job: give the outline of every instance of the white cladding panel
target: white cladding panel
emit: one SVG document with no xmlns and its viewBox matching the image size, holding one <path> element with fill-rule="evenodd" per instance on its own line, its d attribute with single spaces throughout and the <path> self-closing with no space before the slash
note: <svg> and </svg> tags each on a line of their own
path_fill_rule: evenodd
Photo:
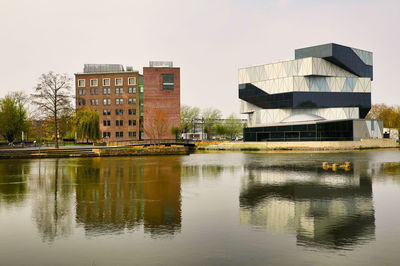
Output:
<svg viewBox="0 0 400 266">
<path fill-rule="evenodd" d="M 249 114 L 248 121 L 248 127 L 264 126 L 265 125 L 279 123 L 286 118 L 293 115 L 300 114 L 310 114 L 314 115 L 319 116 L 327 120 L 352 119 L 359 119 L 359 108 L 357 107 L 345 108 L 341 107 L 339 108 L 331 108 L 297 109 L 260 109 L 254 112 Z"/>
<path fill-rule="evenodd" d="M 286 61 L 263 65 L 248 67 L 239 69 L 239 84 L 259 82 L 274 79 L 286 78 L 298 76 L 310 76 L 314 75 L 318 76 L 351 77 L 357 77 L 357 76 L 325 60 L 321 58 L 310 57 L 301 59 Z"/>
</svg>

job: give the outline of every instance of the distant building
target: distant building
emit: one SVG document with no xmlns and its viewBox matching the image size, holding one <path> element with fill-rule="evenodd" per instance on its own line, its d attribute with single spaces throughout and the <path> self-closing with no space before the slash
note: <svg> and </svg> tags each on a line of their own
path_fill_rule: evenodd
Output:
<svg viewBox="0 0 400 266">
<path fill-rule="evenodd" d="M 239 97 L 241 101 L 241 112 L 248 115 L 248 126 L 244 130 L 244 141 L 323 141 L 356 140 L 363 138 L 382 138 L 383 122 L 378 120 L 368 120 L 364 119 L 371 107 L 371 81 L 373 77 L 372 52 L 361 50 L 332 43 L 295 50 L 295 60 L 243 68 L 239 70 Z"/>
<path fill-rule="evenodd" d="M 75 73 L 76 99 L 76 109 L 89 108 L 99 111 L 100 127 L 104 141 L 138 140 L 151 138 L 143 132 L 150 132 L 149 125 L 158 124 L 153 122 L 155 110 L 158 110 L 165 114 L 165 127 L 162 133 L 164 133 L 156 138 L 173 138 L 170 132 L 172 126 L 180 126 L 180 83 L 179 68 L 172 68 L 172 62 L 157 62 L 160 64 L 168 64 L 161 67 L 154 67 L 144 68 L 144 74 L 142 75 L 131 67 L 124 67 L 118 64 L 85 64 L 83 73 Z M 151 62 L 151 65 L 157 65 L 157 63 Z M 148 88 L 147 94 L 145 88 Z"/>
</svg>

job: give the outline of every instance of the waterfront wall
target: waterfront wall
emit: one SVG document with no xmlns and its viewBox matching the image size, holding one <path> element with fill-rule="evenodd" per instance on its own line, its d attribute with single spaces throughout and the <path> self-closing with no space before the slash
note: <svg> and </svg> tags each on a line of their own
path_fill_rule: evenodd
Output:
<svg viewBox="0 0 400 266">
<path fill-rule="evenodd" d="M 82 157 L 94 157 L 117 156 L 136 156 L 159 155 L 186 155 L 190 153 L 190 149 L 181 145 L 172 145 L 167 147 L 162 145 L 154 145 L 156 146 L 140 147 L 119 147 L 95 148 L 97 149 L 89 148 L 82 148 L 68 149 L 64 148 L 58 149 L 41 149 L 40 151 L 37 149 L 16 149 L 0 150 L 0 159 L 11 159 L 34 158 L 59 158 Z"/>
<path fill-rule="evenodd" d="M 394 148 L 398 147 L 397 141 L 393 139 L 362 139 L 358 141 L 333 141 L 287 142 L 226 142 L 218 144 L 206 145 L 200 145 L 197 147 L 201 150 L 350 150 L 359 149 L 382 148 Z"/>
</svg>

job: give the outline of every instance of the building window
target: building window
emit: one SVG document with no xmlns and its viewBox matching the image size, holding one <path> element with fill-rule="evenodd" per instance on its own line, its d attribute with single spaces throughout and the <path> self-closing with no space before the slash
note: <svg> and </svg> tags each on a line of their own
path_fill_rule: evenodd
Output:
<svg viewBox="0 0 400 266">
<path fill-rule="evenodd" d="M 122 86 L 123 84 L 123 79 L 121 78 L 116 78 L 115 81 L 115 86 Z"/>
<path fill-rule="evenodd" d="M 116 115 L 123 115 L 123 109 L 116 109 L 115 111 Z"/>
<path fill-rule="evenodd" d="M 116 105 L 119 105 L 119 100 L 121 100 L 117 98 L 116 101 Z"/>
<path fill-rule="evenodd" d="M 103 81 L 103 86 L 110 86 L 110 78 L 104 78 Z"/>
<path fill-rule="evenodd" d="M 163 90 L 174 90 L 174 75 L 172 74 L 162 74 L 163 86 Z"/>
<path fill-rule="evenodd" d="M 83 79 L 79 79 L 78 82 L 78 87 L 85 87 L 85 80 Z"/>
<path fill-rule="evenodd" d="M 82 99 L 82 105 L 86 105 L 86 103 L 85 99 Z"/>
<path fill-rule="evenodd" d="M 119 120 L 114 121 L 116 122 L 116 126 L 119 126 Z"/>
<path fill-rule="evenodd" d="M 103 99 L 103 105 L 110 105 L 111 103 L 111 99 Z"/>
<path fill-rule="evenodd" d="M 136 92 L 136 87 L 129 87 L 128 89 L 128 93 L 131 94 L 135 94 Z"/>
<path fill-rule="evenodd" d="M 103 132 L 103 138 L 110 138 L 111 136 L 111 132 Z"/>
<path fill-rule="evenodd" d="M 116 138 L 119 138 L 119 132 L 116 132 Z"/>
<path fill-rule="evenodd" d="M 123 136 L 123 132 L 119 132 L 121 133 L 119 134 L 122 139 Z"/>
<path fill-rule="evenodd" d="M 136 77 L 129 77 L 128 80 L 128 85 L 136 85 Z"/>
<path fill-rule="evenodd" d="M 136 109 L 128 109 L 128 114 L 131 115 L 136 115 Z"/>
<path fill-rule="evenodd" d="M 136 132 L 129 132 L 128 135 L 129 133 L 129 137 L 136 137 Z"/>
<path fill-rule="evenodd" d="M 98 86 L 98 79 L 90 79 L 90 85 L 91 87 L 95 87 Z"/>
<path fill-rule="evenodd" d="M 82 95 L 86 95 L 86 90 L 84 89 L 82 89 Z"/>
<path fill-rule="evenodd" d="M 123 120 L 120 120 L 120 126 L 123 126 Z"/>
</svg>

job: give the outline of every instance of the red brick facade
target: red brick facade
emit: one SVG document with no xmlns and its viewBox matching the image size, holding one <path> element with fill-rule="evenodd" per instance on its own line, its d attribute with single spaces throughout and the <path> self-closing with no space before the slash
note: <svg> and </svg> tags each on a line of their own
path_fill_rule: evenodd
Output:
<svg viewBox="0 0 400 266">
<path fill-rule="evenodd" d="M 163 139 L 175 139 L 175 135 L 171 134 L 171 128 L 180 126 L 180 68 L 171 67 L 143 67 L 143 115 L 144 139 L 150 139 L 154 138 Z M 173 74 L 173 89 L 166 89 L 163 85 L 163 74 Z M 156 133 L 153 133 L 159 129 L 160 129 L 160 120 L 165 120 L 166 124 L 163 128 Z"/>
<path fill-rule="evenodd" d="M 139 73 L 136 71 L 125 71 L 123 72 L 117 72 L 107 73 L 103 72 L 95 73 L 81 73 L 75 74 L 76 100 L 76 109 L 86 108 L 90 108 L 98 111 L 100 119 L 100 128 L 104 141 L 133 140 L 139 139 Z M 135 84 L 129 84 L 128 78 L 135 78 Z M 118 79 L 122 79 L 122 84 L 116 83 Z M 103 83 L 104 79 L 109 79 L 109 83 Z M 97 86 L 95 81 L 97 79 Z"/>
</svg>

